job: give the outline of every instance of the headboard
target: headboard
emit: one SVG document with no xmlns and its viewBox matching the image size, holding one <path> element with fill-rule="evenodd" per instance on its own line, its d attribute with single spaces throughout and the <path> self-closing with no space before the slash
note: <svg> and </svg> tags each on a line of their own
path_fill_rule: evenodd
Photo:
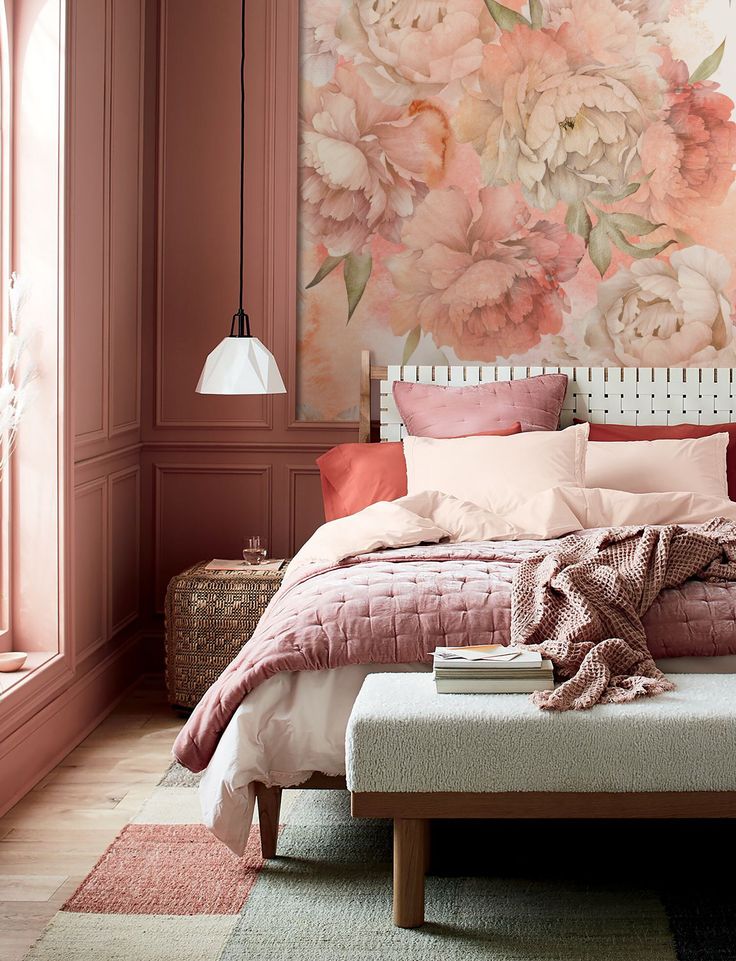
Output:
<svg viewBox="0 0 736 961">
<path fill-rule="evenodd" d="M 371 387 L 374 382 L 379 381 L 380 415 L 380 441 L 397 441 L 403 438 L 404 428 L 392 395 L 392 383 L 398 380 L 443 385 L 458 386 L 516 379 L 547 373 L 566 373 L 569 380 L 561 417 L 562 427 L 569 426 L 576 417 L 599 423 L 649 424 L 716 423 L 736 421 L 736 368 L 633 368 L 466 366 L 374 366 L 369 351 L 363 351 L 361 357 L 360 429 L 359 440 L 367 443 L 371 438 Z"/>
</svg>

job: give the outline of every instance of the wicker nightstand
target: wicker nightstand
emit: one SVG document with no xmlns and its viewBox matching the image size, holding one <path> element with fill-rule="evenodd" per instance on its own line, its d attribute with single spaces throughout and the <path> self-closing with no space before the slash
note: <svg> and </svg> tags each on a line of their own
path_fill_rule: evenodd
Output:
<svg viewBox="0 0 736 961">
<path fill-rule="evenodd" d="M 172 579 L 168 585 L 165 606 L 166 632 L 166 676 L 169 702 L 176 707 L 193 708 L 205 692 L 250 638 L 267 605 L 282 583 L 286 566 L 280 571 L 205 571 L 206 562 L 201 562 Z"/>
</svg>

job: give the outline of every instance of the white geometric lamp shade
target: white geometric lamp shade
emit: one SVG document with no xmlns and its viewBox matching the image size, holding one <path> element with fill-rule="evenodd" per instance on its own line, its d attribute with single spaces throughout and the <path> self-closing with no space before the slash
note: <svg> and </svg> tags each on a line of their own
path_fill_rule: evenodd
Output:
<svg viewBox="0 0 736 961">
<path fill-rule="evenodd" d="M 224 338 L 206 359 L 196 390 L 200 394 L 236 395 L 241 394 L 274 394 L 287 392 L 276 362 L 270 351 L 256 337 L 231 335 Z"/>
</svg>

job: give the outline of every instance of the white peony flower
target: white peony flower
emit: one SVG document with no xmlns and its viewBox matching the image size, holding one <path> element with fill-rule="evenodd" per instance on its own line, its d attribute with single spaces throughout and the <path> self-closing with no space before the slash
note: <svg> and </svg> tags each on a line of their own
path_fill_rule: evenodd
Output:
<svg viewBox="0 0 736 961">
<path fill-rule="evenodd" d="M 483 42 L 491 40 L 497 32 L 484 0 L 358 0 L 347 0 L 336 28 L 339 43 L 338 52 L 354 63 L 374 94 L 384 102 L 393 105 L 406 104 L 415 99 L 433 96 L 478 69 L 481 63 Z"/>
<path fill-rule="evenodd" d="M 635 262 L 598 285 L 598 305 L 585 318 L 586 342 L 598 355 L 597 362 L 626 366 L 667 367 L 736 365 L 736 351 L 731 304 L 724 292 L 730 278 L 731 268 L 725 257 L 714 250 L 699 245 L 676 251 L 667 261 L 650 259 Z"/>
<path fill-rule="evenodd" d="M 323 86 L 332 79 L 337 63 L 337 38 L 335 34 L 335 27 L 343 5 L 343 0 L 312 0 L 302 5 L 300 16 L 300 52 L 302 76 L 315 86 Z"/>
<path fill-rule="evenodd" d="M 527 203 L 547 211 L 561 201 L 570 205 L 584 201 L 593 192 L 616 195 L 625 190 L 640 169 L 639 146 L 644 129 L 662 112 L 664 81 L 657 71 L 661 61 L 650 38 L 643 37 L 635 18 L 610 0 L 572 0 L 562 12 L 564 18 L 555 29 L 534 30 L 523 25 L 502 33 L 498 43 L 484 46 L 482 64 L 476 73 L 464 81 L 466 91 L 453 123 L 458 140 L 472 144 L 480 157 L 485 183 L 494 185 L 521 184 Z"/>
</svg>

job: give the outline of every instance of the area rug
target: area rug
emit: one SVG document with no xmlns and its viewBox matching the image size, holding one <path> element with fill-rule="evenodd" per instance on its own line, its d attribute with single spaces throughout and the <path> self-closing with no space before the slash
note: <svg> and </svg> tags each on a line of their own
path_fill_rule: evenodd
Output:
<svg viewBox="0 0 736 961">
<path fill-rule="evenodd" d="M 581 834 L 583 858 L 563 854 L 571 829 L 562 822 L 489 824 L 447 822 L 434 824 L 431 872 L 427 880 L 427 925 L 414 931 L 397 930 L 391 923 L 391 831 L 388 822 L 352 820 L 346 792 L 286 792 L 277 860 L 262 861 L 254 825 L 245 858 L 235 858 L 199 824 L 196 778 L 173 766 L 132 823 L 126 826 L 28 955 L 26 961 L 237 961 L 340 961 L 344 959 L 392 959 L 415 961 L 736 961 L 736 919 L 729 884 L 719 885 L 713 864 L 718 862 L 717 851 L 731 848 L 730 824 L 671 825 L 597 824 L 574 826 Z"/>
</svg>

